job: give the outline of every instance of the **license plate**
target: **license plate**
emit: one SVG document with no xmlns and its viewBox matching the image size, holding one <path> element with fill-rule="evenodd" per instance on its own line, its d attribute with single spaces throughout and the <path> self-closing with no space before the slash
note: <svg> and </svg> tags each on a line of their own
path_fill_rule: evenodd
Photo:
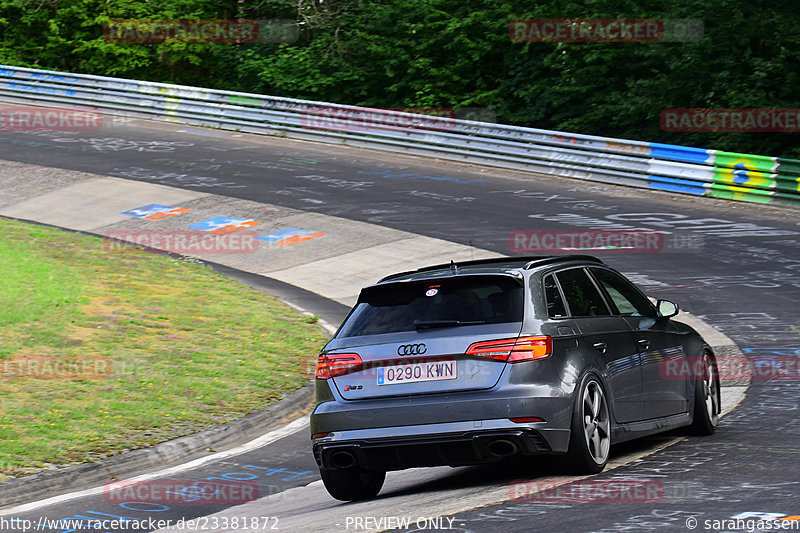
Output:
<svg viewBox="0 0 800 533">
<path fill-rule="evenodd" d="M 377 385 L 386 385 L 430 381 L 447 380 L 456 378 L 456 361 L 452 360 L 439 361 L 435 361 L 405 364 L 378 368 Z"/>
</svg>

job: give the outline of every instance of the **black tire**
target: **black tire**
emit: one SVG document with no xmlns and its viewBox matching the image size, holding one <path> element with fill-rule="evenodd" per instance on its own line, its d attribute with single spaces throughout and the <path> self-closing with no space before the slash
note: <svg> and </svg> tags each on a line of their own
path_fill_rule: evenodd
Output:
<svg viewBox="0 0 800 533">
<path fill-rule="evenodd" d="M 340 470 L 321 470 L 320 473 L 326 489 L 333 498 L 343 501 L 367 500 L 374 497 L 381 491 L 385 478 L 385 472 L 376 470 L 365 470 L 358 468 L 351 468 Z"/>
<path fill-rule="evenodd" d="M 601 381 L 593 375 L 589 375 L 582 380 L 573 408 L 569 446 L 565 461 L 565 467 L 571 472 L 577 474 L 593 474 L 602 471 L 605 467 L 608 460 L 611 442 L 611 418 L 606 395 Z"/>
<path fill-rule="evenodd" d="M 698 375 L 695 380 L 693 422 L 689 429 L 692 435 L 710 435 L 714 433 L 719 420 L 721 405 L 721 397 L 719 375 L 715 359 L 710 352 L 704 351 L 702 358 L 702 375 Z"/>
</svg>

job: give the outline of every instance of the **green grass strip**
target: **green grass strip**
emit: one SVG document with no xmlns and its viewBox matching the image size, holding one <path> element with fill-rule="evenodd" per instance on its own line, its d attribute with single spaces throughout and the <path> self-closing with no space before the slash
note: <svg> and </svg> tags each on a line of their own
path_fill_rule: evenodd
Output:
<svg viewBox="0 0 800 533">
<path fill-rule="evenodd" d="M 0 444 L 0 480 L 52 464 L 64 464 L 91 461 L 206 429 L 262 409 L 311 379 L 317 354 L 326 339 L 319 327 L 278 300 L 233 281 L 191 259 L 181 260 L 133 249 L 107 249 L 101 239 L 0 218 Z"/>
</svg>

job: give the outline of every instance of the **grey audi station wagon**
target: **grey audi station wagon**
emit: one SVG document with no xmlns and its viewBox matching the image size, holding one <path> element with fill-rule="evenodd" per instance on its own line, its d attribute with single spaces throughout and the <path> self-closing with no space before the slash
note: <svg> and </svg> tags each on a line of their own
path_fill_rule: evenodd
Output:
<svg viewBox="0 0 800 533">
<path fill-rule="evenodd" d="M 717 424 L 721 398 L 714 352 L 692 328 L 673 319 L 679 306 L 665 299 L 654 304 L 628 279 L 593 256 L 504 258 L 439 265 L 390 276 L 362 290 L 354 308 L 319 356 L 316 374 L 316 404 L 311 417 L 312 448 L 326 488 L 334 498 L 346 501 L 373 498 L 381 489 L 387 471 L 413 467 L 491 463 L 516 455 L 563 454 L 565 468 L 576 473 L 597 473 L 606 466 L 611 444 L 687 425 L 694 434 L 712 434 Z"/>
</svg>

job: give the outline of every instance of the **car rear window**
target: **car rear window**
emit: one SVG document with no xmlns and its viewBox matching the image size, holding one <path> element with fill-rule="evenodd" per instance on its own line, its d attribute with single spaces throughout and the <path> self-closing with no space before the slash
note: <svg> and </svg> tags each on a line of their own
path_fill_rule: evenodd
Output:
<svg viewBox="0 0 800 533">
<path fill-rule="evenodd" d="M 338 337 L 351 337 L 407 331 L 429 327 L 489 324 L 513 322 L 521 322 L 523 317 L 523 292 L 522 281 L 508 276 L 495 275 L 481 276 L 477 275 L 409 282 L 400 282 L 378 285 L 364 289 L 355 308 L 339 333 Z"/>
</svg>

